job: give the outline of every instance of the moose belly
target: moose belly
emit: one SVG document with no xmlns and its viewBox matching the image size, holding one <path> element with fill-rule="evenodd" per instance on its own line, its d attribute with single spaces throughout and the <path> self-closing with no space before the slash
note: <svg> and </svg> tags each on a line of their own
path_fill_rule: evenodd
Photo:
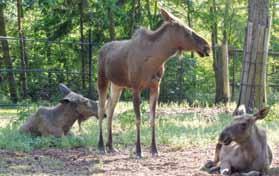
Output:
<svg viewBox="0 0 279 176">
<path fill-rule="evenodd" d="M 106 69 L 106 78 L 110 81 L 119 86 L 124 87 L 129 86 L 129 82 L 128 77 L 127 69 L 123 68 L 124 67 L 118 66 L 117 64 L 112 66 L 108 69 Z"/>
</svg>

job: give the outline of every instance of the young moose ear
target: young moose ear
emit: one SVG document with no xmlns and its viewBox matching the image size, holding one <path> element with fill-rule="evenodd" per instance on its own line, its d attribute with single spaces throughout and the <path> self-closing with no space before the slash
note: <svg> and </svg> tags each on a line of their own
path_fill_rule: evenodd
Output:
<svg viewBox="0 0 279 176">
<path fill-rule="evenodd" d="M 60 103 L 65 104 L 69 103 L 70 101 L 71 100 L 67 99 L 64 98 L 60 100 Z"/>
<path fill-rule="evenodd" d="M 160 10 L 161 14 L 165 21 L 170 21 L 168 22 L 174 21 L 174 20 L 171 14 L 164 9 L 162 7 Z"/>
<path fill-rule="evenodd" d="M 260 110 L 260 111 L 255 114 L 254 113 L 255 120 L 259 120 L 264 119 L 269 112 L 270 108 L 268 107 L 266 107 Z"/>
</svg>

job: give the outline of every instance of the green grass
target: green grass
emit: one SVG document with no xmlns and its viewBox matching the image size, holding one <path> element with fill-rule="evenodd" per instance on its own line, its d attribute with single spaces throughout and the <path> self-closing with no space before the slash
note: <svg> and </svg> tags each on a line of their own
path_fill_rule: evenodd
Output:
<svg viewBox="0 0 279 176">
<path fill-rule="evenodd" d="M 231 121 L 231 116 L 227 114 L 223 113 L 208 117 L 207 114 L 200 114 L 195 112 L 189 113 L 187 112 L 168 115 L 160 115 L 156 121 L 156 132 L 157 140 L 159 145 L 167 145 L 173 147 L 207 146 L 209 144 L 214 144 L 220 131 Z M 96 148 L 98 139 L 98 124 L 96 119 L 91 119 L 82 124 L 83 132 L 78 132 L 76 124 L 72 130 L 74 135 L 60 138 L 50 137 L 34 137 L 19 133 L 18 128 L 29 115 L 36 110 L 37 106 L 33 105 L 28 108 L 24 108 L 17 110 L 0 110 L 0 119 L 7 115 L 16 117 L 17 120 L 9 124 L 4 127 L 0 128 L 0 148 L 15 151 L 29 151 L 37 149 L 53 147 L 60 148 L 68 148 L 81 147 Z M 115 147 L 122 148 L 129 146 L 134 146 L 135 140 L 135 120 L 132 107 L 132 103 L 120 103 L 117 109 L 119 113 L 113 122 L 113 139 Z M 269 141 L 273 146 L 279 142 L 278 134 L 279 132 L 279 105 L 274 105 L 267 118 L 258 124 L 267 130 Z M 148 105 L 145 103 L 142 107 L 143 117 L 142 115 L 141 141 L 144 146 L 150 146 L 151 132 L 149 125 L 148 112 L 147 114 Z M 173 104 L 171 105 L 164 105 L 159 108 L 168 111 L 172 111 L 173 109 L 186 108 L 186 104 L 178 106 L 178 105 Z M 104 123 L 105 132 L 104 137 L 106 141 L 106 119 Z"/>
</svg>

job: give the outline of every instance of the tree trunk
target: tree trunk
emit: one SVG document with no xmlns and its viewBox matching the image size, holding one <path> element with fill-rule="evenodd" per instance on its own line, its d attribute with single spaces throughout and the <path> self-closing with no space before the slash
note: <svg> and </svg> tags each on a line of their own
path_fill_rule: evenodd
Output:
<svg viewBox="0 0 279 176">
<path fill-rule="evenodd" d="M 217 37 L 218 33 L 217 32 L 217 21 L 215 20 L 212 26 L 212 42 L 213 50 L 214 66 L 213 64 L 215 75 L 215 86 L 216 84 L 215 102 L 216 104 L 221 103 L 226 103 L 228 102 L 230 97 L 229 80 L 229 76 L 228 61 L 229 59 L 228 54 L 227 33 L 227 29 L 228 25 L 227 21 L 229 6 L 229 0 L 227 0 L 226 3 L 224 21 L 223 34 L 223 38 L 222 45 L 219 47 L 217 44 Z M 212 5 L 211 13 L 214 15 L 216 14 L 216 4 L 215 0 L 213 0 Z M 213 19 L 217 19 L 214 16 Z"/>
<path fill-rule="evenodd" d="M 84 48 L 84 38 L 83 27 L 84 29 L 83 24 L 83 0 L 80 0 L 79 6 L 80 14 L 80 48 L 81 46 L 80 50 L 81 64 L 81 73 L 82 85 L 82 89 L 85 89 L 85 65 Z"/>
<path fill-rule="evenodd" d="M 3 52 L 4 63 L 6 67 L 8 70 L 8 75 L 9 89 L 11 100 L 15 103 L 16 103 L 18 99 L 16 89 L 16 84 L 13 72 L 13 68 L 12 61 L 10 57 L 9 50 L 8 41 L 4 39 L 1 40 L 1 41 Z M 2 5 L 0 5 L 0 36 L 6 36 L 5 22 L 4 17 L 4 9 Z"/>
<path fill-rule="evenodd" d="M 113 12 L 111 7 L 110 4 L 107 4 L 108 8 L 107 6 L 108 10 L 107 8 L 108 12 L 109 24 L 109 28 L 110 40 L 114 40 L 115 38 L 115 28 L 114 21 Z"/>
<path fill-rule="evenodd" d="M 141 12 L 141 1 L 139 0 L 132 0 L 131 18 L 130 29 L 130 36 L 131 36 L 135 29 L 137 24 L 140 20 Z"/>
<path fill-rule="evenodd" d="M 214 61 L 214 69 L 215 75 L 216 87 L 215 102 L 216 104 L 221 103 L 227 103 L 229 100 L 230 96 L 229 81 L 228 62 L 229 59 L 228 54 L 228 47 L 227 43 L 224 43 L 220 46 L 216 47 L 216 55 Z"/>
<path fill-rule="evenodd" d="M 241 84 L 241 88 L 239 97 L 238 106 L 245 105 L 247 112 L 253 112 L 254 108 L 260 109 L 266 105 L 266 69 L 268 52 L 269 34 L 270 29 L 271 21 L 269 17 L 269 0 L 249 0 L 248 11 L 249 15 L 247 25 L 246 37 L 244 49 L 243 67 Z"/>
<path fill-rule="evenodd" d="M 17 0 L 17 13 L 18 31 L 19 35 L 20 53 L 21 67 L 22 71 L 20 75 L 21 85 L 22 90 L 22 94 L 23 98 L 26 98 L 27 96 L 27 71 L 26 73 L 27 65 L 27 59 L 25 50 L 25 46 L 24 35 L 22 27 L 22 18 L 23 14 L 22 9 L 22 5 L 21 0 Z"/>
<path fill-rule="evenodd" d="M 151 13 L 150 4 L 150 0 L 146 0 L 146 5 L 148 20 L 149 24 L 149 28 L 152 28 L 153 26 L 153 22 Z"/>
</svg>

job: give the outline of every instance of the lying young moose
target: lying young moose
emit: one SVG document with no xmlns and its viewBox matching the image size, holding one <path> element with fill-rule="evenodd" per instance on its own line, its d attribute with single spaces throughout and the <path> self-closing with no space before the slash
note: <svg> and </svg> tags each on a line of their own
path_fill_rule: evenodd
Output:
<svg viewBox="0 0 279 176">
<path fill-rule="evenodd" d="M 60 84 L 59 87 L 60 91 L 64 94 L 64 98 L 60 100 L 60 103 L 54 107 L 40 107 L 36 113 L 30 117 L 26 123 L 20 128 L 20 131 L 33 134 L 31 135 L 42 136 L 53 135 L 59 137 L 65 135 L 67 135 L 70 129 L 73 125 L 75 121 L 78 121 L 80 127 L 81 122 L 86 120 L 90 117 L 93 116 L 97 117 L 98 110 L 98 106 L 96 102 L 84 97 L 83 96 L 72 91 L 67 87 L 63 84 Z"/>
<path fill-rule="evenodd" d="M 269 111 L 269 108 L 264 108 L 257 113 L 253 115 L 249 115 L 245 113 L 241 115 L 235 117 L 232 123 L 223 130 L 219 137 L 219 141 L 216 147 L 215 156 L 214 161 L 209 161 L 205 164 L 205 168 L 209 170 L 210 173 L 219 172 L 223 175 L 242 176 L 258 176 L 267 174 L 270 165 L 272 161 L 272 153 L 270 148 L 267 143 L 266 134 L 264 130 L 260 129 L 255 125 L 256 121 L 265 118 Z"/>
</svg>

